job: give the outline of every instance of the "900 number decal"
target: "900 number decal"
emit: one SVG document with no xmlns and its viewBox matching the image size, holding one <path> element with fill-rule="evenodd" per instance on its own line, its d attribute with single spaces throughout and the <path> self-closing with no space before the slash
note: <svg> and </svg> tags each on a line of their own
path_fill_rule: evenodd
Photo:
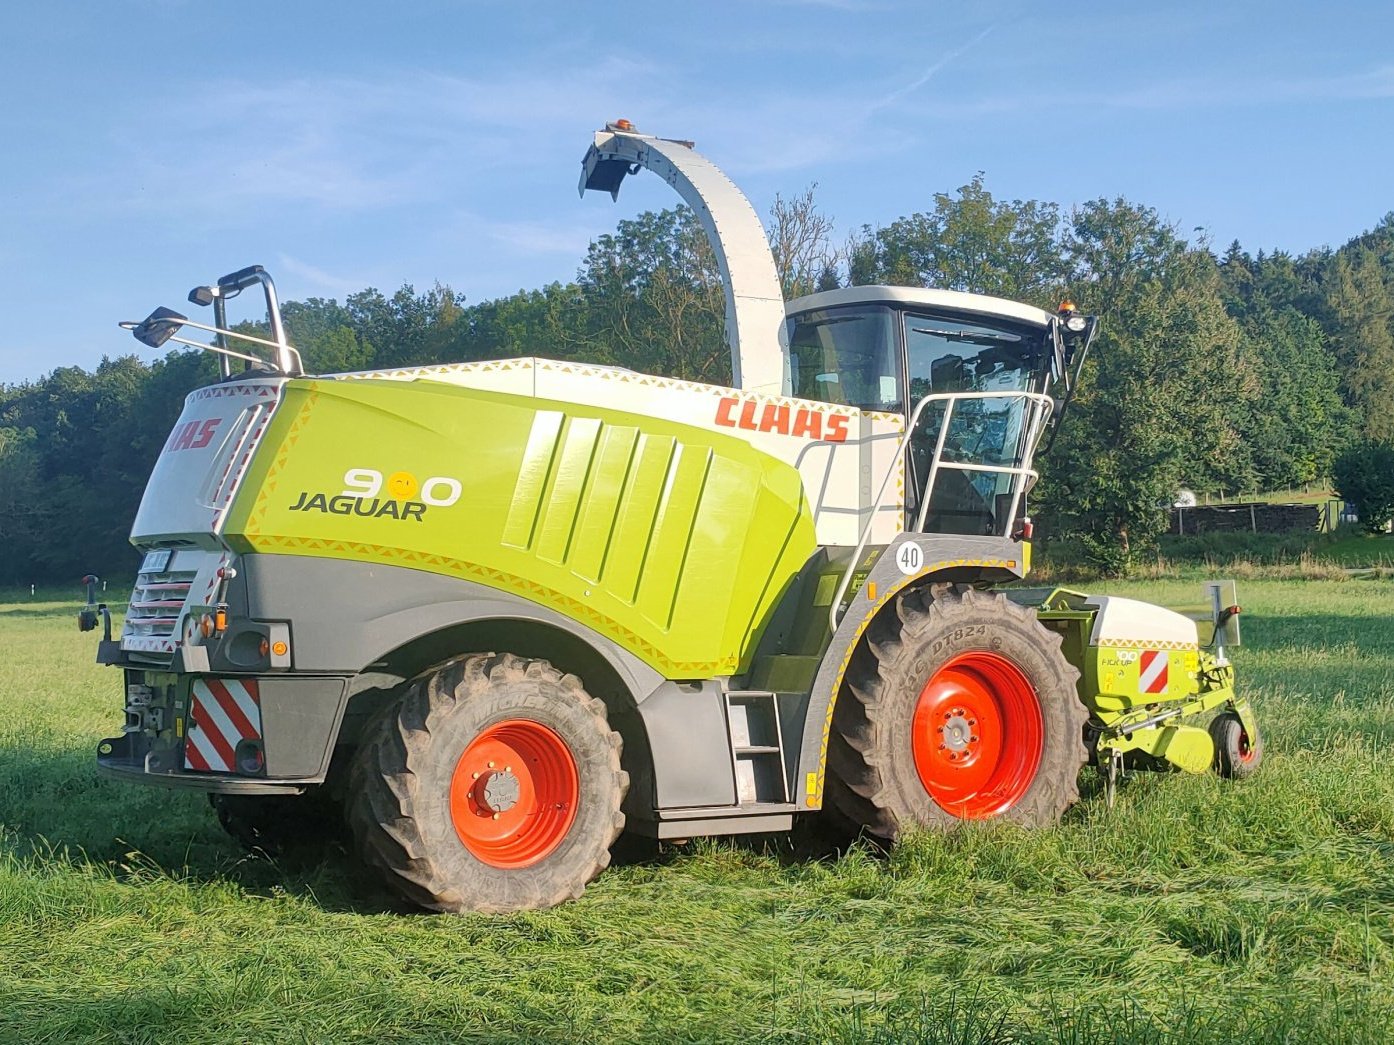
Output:
<svg viewBox="0 0 1394 1045">
<path fill-rule="evenodd" d="M 297 501 L 288 508 L 292 511 L 313 512 L 378 519 L 383 518 L 421 522 L 429 508 L 449 508 L 460 500 L 463 490 L 460 480 L 447 476 L 431 476 L 419 481 L 412 472 L 398 471 L 385 476 L 381 471 L 369 468 L 349 468 L 343 475 L 344 488 L 337 494 L 302 491 Z"/>
<path fill-rule="evenodd" d="M 444 476 L 432 476 L 419 483 L 412 473 L 399 471 L 387 476 L 385 482 L 389 496 L 401 500 L 418 499 L 428 505 L 446 507 L 456 503 L 462 495 L 462 483 L 455 478 Z M 384 486 L 384 475 L 378 470 L 362 468 L 351 468 L 344 473 L 345 487 L 340 496 L 364 498 L 375 498 Z"/>
</svg>

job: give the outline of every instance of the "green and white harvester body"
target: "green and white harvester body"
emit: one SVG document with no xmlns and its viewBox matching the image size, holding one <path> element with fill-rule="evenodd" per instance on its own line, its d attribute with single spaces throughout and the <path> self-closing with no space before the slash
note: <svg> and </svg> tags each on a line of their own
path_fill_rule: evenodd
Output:
<svg viewBox="0 0 1394 1045">
<path fill-rule="evenodd" d="M 362 856 L 413 902 L 442 911 L 543 907 L 576 896 L 606 865 L 620 831 L 663 839 L 787 830 L 809 817 L 837 835 L 893 841 L 904 829 L 999 817 L 1032 826 L 1053 824 L 1078 797 L 1077 777 L 1092 759 L 1110 784 L 1124 763 L 1243 775 L 1257 764 L 1261 746 L 1224 651 L 1238 639 L 1232 592 L 1215 586 L 1209 623 L 1129 600 L 1028 588 L 1032 456 L 1075 380 L 1096 327 L 1093 317 L 950 291 L 861 286 L 784 302 L 761 223 L 744 197 L 689 144 L 648 137 L 619 123 L 598 134 L 583 163 L 582 187 L 617 192 L 624 176 L 647 167 L 676 187 L 704 223 L 725 279 L 735 388 L 687 382 L 610 367 L 528 358 L 311 377 L 286 340 L 271 279 L 255 266 L 190 293 L 215 313 L 206 326 L 163 308 L 130 329 L 149 346 L 210 330 L 224 378 L 191 394 L 151 477 L 130 538 L 145 555 L 119 638 L 102 641 L 98 659 L 124 669 L 125 729 L 98 746 L 98 766 L 116 778 L 207 790 L 230 831 L 269 846 L 313 813 L 345 821 Z M 265 294 L 270 336 L 245 353 L 231 347 L 224 302 L 249 288 Z M 1222 709 L 1207 729 L 1194 717 Z"/>
</svg>

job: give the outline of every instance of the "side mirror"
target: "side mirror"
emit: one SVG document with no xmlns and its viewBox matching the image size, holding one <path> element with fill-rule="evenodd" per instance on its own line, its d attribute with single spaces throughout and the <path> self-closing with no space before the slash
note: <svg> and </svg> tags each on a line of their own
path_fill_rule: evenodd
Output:
<svg viewBox="0 0 1394 1045">
<path fill-rule="evenodd" d="M 186 323 L 188 318 L 170 309 L 162 306 L 156 309 L 147 317 L 132 329 L 133 335 L 137 340 L 151 348 L 160 348 Z"/>
</svg>

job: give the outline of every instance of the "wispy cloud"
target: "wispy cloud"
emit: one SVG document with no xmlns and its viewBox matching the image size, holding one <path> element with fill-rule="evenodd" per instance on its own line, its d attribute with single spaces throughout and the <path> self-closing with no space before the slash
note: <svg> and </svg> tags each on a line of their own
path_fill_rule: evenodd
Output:
<svg viewBox="0 0 1394 1045">
<path fill-rule="evenodd" d="M 884 109 L 919 90 L 948 65 L 985 39 L 996 26 L 991 24 L 965 43 L 949 52 L 925 69 L 923 73 L 913 81 L 877 99 L 870 104 L 870 109 Z"/>
<path fill-rule="evenodd" d="M 493 244 L 518 254 L 531 255 L 562 255 L 571 259 L 579 258 L 584 254 L 594 233 L 592 223 L 537 221 L 493 221 L 483 220 L 478 222 L 478 231 Z"/>
<path fill-rule="evenodd" d="M 64 198 L 99 201 L 104 209 L 114 203 L 135 211 L 186 212 L 212 224 L 239 207 L 259 204 L 302 205 L 325 211 L 382 210 L 448 198 L 465 188 L 478 187 L 498 172 L 534 162 L 539 149 L 563 143 L 574 149 L 577 127 L 594 126 L 607 115 L 622 111 L 631 84 L 653 72 L 645 63 L 626 58 L 613 58 L 540 77 L 525 69 L 510 76 L 470 77 L 404 71 L 372 77 L 291 78 L 278 83 L 212 82 L 196 93 L 163 105 L 156 113 L 143 104 L 113 123 L 111 148 L 118 154 L 109 167 L 65 187 Z M 177 149 L 152 151 L 143 147 L 147 125 L 179 128 Z"/>
<path fill-rule="evenodd" d="M 374 283 L 373 279 L 363 275 L 335 274 L 297 258 L 281 253 L 278 257 L 278 270 L 290 275 L 308 289 L 318 290 L 333 295 L 342 295 L 359 290 Z"/>
<path fill-rule="evenodd" d="M 54 193 L 54 203 L 122 208 L 135 214 L 176 214 L 209 230 L 227 223 L 246 224 L 246 208 L 292 206 L 325 213 L 386 212 L 490 193 L 501 182 L 541 163 L 554 164 L 585 140 L 576 133 L 616 114 L 630 115 L 642 127 L 695 137 L 738 176 L 802 169 L 845 155 L 846 133 L 903 101 L 988 34 L 986 29 L 899 87 L 854 89 L 833 81 L 822 91 L 790 90 L 780 82 L 737 95 L 717 87 L 696 93 L 680 75 L 642 59 L 617 57 L 550 68 L 545 76 L 525 67 L 506 75 L 466 76 L 400 70 L 362 77 L 292 77 L 279 82 L 215 81 L 152 112 L 144 101 L 113 121 L 111 146 L 117 157 L 103 172 L 80 175 Z M 550 235 L 539 225 L 510 227 L 498 234 L 543 253 L 575 242 L 573 234 Z M 141 146 L 145 126 L 179 127 L 177 150 L 152 152 Z M 863 140 L 860 154 L 883 147 Z"/>
<path fill-rule="evenodd" d="M 1394 98 L 1394 65 L 1382 65 L 1369 70 L 1325 78 L 1299 78 L 1277 82 L 1273 86 L 1290 98 L 1368 100 Z"/>
<path fill-rule="evenodd" d="M 980 43 L 996 27 L 988 26 L 957 47 L 950 49 L 910 81 L 889 89 L 873 86 L 849 89 L 845 83 L 833 83 L 828 91 L 756 95 L 740 101 L 741 121 L 733 126 L 724 111 L 717 117 L 723 166 L 736 176 L 800 170 L 854 158 L 860 161 L 896 152 L 905 146 L 897 137 L 867 133 L 877 120 L 906 101 L 944 69 Z M 705 128 L 713 125 L 711 104 L 694 102 L 668 107 L 663 116 L 675 126 Z"/>
<path fill-rule="evenodd" d="M 1394 64 L 1330 76 L 1257 78 L 1253 77 L 1200 77 L 1174 78 L 1110 90 L 1045 91 L 1022 94 L 983 95 L 975 98 L 959 98 L 949 105 L 932 100 L 917 107 L 923 115 L 947 118 L 972 118 L 1003 112 L 1028 112 L 1090 108 L 1148 111 L 1185 110 L 1199 108 L 1245 108 L 1280 103 L 1334 101 L 1375 101 L 1394 98 Z"/>
</svg>

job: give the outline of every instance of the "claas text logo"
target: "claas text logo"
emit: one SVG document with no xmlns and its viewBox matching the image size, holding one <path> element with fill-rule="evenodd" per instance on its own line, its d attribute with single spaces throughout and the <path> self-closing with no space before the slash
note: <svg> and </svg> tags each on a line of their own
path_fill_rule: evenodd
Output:
<svg viewBox="0 0 1394 1045">
<path fill-rule="evenodd" d="M 221 418 L 188 421 L 177 426 L 170 435 L 164 448 L 164 452 L 201 449 L 210 445 L 217 431 Z"/>
<path fill-rule="evenodd" d="M 759 404 L 752 400 L 742 401 L 734 397 L 723 397 L 718 404 L 714 422 L 722 426 L 830 442 L 843 442 L 847 440 L 849 417 L 780 403 Z"/>
</svg>

